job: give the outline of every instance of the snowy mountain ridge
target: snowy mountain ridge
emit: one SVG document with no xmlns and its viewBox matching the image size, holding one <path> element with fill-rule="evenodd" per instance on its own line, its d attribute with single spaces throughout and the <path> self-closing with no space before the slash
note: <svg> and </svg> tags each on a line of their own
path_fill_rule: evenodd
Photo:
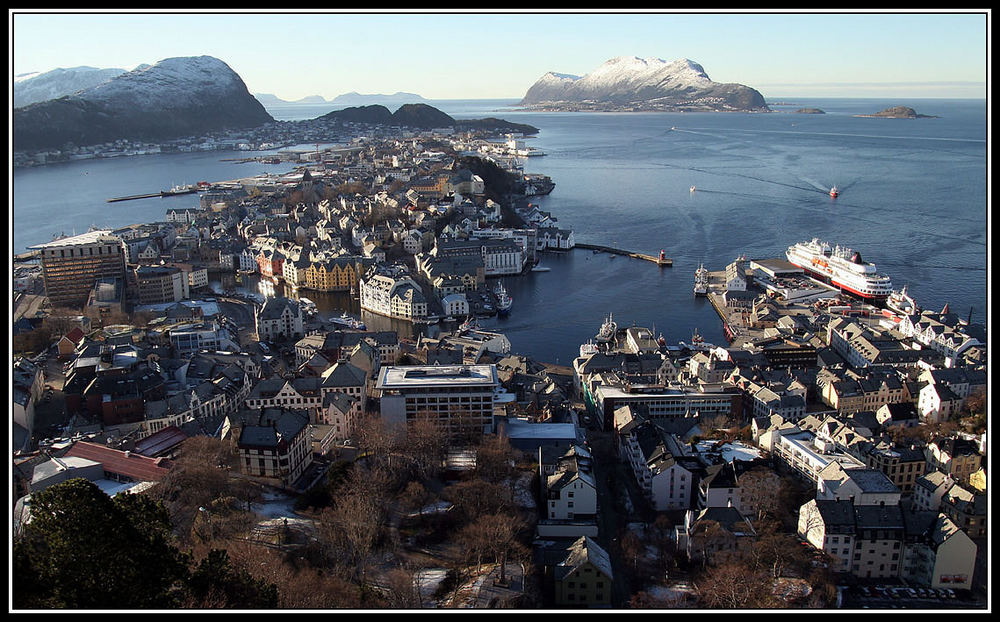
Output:
<svg viewBox="0 0 1000 622">
<path fill-rule="evenodd" d="M 122 139 L 159 141 L 199 135 L 222 130 L 256 127 L 274 121 L 262 105 L 250 94 L 242 80 L 225 62 L 210 56 L 167 58 L 153 65 L 143 65 L 86 89 L 54 99 L 39 102 L 15 109 L 13 123 L 15 150 L 53 148 L 67 143 L 90 145 Z"/>
<path fill-rule="evenodd" d="M 208 56 L 193 57 L 179 57 L 164 59 L 151 66 L 145 66 L 123 74 L 114 79 L 87 90 L 83 95 L 90 101 L 104 103 L 115 108 L 139 107 L 144 108 L 178 108 L 195 103 L 207 93 L 224 92 L 246 88 L 239 76 L 221 60 Z"/>
<path fill-rule="evenodd" d="M 45 72 L 32 72 L 15 76 L 13 83 L 13 104 L 16 109 L 33 103 L 55 99 L 94 87 L 125 73 L 125 69 L 113 68 L 101 69 L 85 66 L 71 68 L 59 68 Z"/>
<path fill-rule="evenodd" d="M 669 62 L 658 58 L 641 58 L 634 56 L 620 56 L 611 59 L 583 77 L 548 72 L 529 89 L 521 103 L 526 106 L 567 107 L 585 102 L 593 109 L 603 103 L 609 107 L 622 106 L 663 109 L 767 110 L 761 93 L 743 85 L 714 83 L 701 65 L 685 58 Z"/>
</svg>

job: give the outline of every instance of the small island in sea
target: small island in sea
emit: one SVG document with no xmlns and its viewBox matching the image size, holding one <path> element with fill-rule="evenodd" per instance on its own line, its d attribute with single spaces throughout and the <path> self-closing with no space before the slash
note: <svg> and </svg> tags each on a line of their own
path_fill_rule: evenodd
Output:
<svg viewBox="0 0 1000 622">
<path fill-rule="evenodd" d="M 818 108 L 801 108 L 794 111 L 794 113 L 801 114 L 825 114 L 825 111 Z"/>
<path fill-rule="evenodd" d="M 907 119 L 918 118 L 937 118 L 936 116 L 919 114 L 913 109 L 905 106 L 895 106 L 883 110 L 877 113 L 870 115 L 855 115 L 856 117 L 869 118 L 903 118 Z"/>
</svg>

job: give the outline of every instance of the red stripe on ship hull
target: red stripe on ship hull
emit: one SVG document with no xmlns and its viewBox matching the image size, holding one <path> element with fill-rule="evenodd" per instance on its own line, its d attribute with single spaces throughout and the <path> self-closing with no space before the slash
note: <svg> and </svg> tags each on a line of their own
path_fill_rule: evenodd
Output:
<svg viewBox="0 0 1000 622">
<path fill-rule="evenodd" d="M 860 292 L 850 287 L 838 282 L 831 279 L 831 283 L 836 286 L 848 291 L 854 294 L 863 298 L 870 299 L 883 299 L 888 297 L 888 294 L 884 295 L 880 295 L 868 294 Z"/>
<path fill-rule="evenodd" d="M 789 262 L 822 280 L 827 281 L 833 285 L 849 292 L 857 296 L 867 299 L 876 299 L 880 300 L 888 297 L 888 294 L 882 295 L 865 294 L 836 281 L 833 278 L 816 271 L 808 267 L 801 266 L 793 262 Z"/>
</svg>

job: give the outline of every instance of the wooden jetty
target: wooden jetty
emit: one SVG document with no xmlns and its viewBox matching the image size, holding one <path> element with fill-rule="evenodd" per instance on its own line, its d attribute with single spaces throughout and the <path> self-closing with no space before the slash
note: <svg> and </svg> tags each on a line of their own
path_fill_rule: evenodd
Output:
<svg viewBox="0 0 1000 622">
<path fill-rule="evenodd" d="M 601 245 L 581 243 L 576 243 L 574 247 L 579 248 L 604 252 L 616 255 L 621 255 L 652 262 L 662 267 L 672 267 L 672 259 L 665 257 L 662 250 L 659 256 L 650 255 L 613 247 Z"/>
</svg>

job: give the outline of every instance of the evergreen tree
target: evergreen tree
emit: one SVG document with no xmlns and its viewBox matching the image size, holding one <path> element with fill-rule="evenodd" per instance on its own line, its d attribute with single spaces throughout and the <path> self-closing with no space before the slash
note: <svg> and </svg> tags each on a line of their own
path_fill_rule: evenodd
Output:
<svg viewBox="0 0 1000 622">
<path fill-rule="evenodd" d="M 125 494 L 111 498 L 92 483 L 83 479 L 72 479 L 31 496 L 31 519 L 14 545 L 14 603 L 17 608 L 76 608 L 99 609 L 128 608 L 164 608 L 176 605 L 182 591 L 187 569 L 187 558 L 170 543 L 171 526 L 168 513 L 162 504 L 142 496 Z"/>
</svg>

